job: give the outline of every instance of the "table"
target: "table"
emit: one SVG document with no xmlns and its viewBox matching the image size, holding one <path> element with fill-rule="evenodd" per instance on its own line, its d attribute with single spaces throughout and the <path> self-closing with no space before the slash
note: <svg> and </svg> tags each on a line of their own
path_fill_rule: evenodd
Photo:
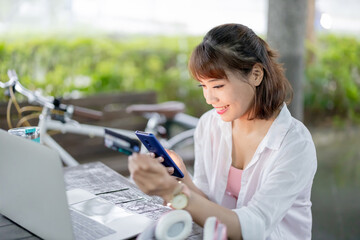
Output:
<svg viewBox="0 0 360 240">
<path fill-rule="evenodd" d="M 162 198 L 154 196 L 149 196 L 140 191 L 137 186 L 126 178 L 100 162 L 94 162 L 92 163 L 82 164 L 78 166 L 64 168 L 64 177 L 67 191 L 74 188 L 82 188 L 115 204 L 130 211 L 145 215 L 153 220 L 157 220 L 163 214 L 171 210 L 167 207 L 162 205 Z M 20 239 L 33 240 L 40 239 L 0 214 L 0 239 Z M 202 239 L 202 228 L 194 223 L 192 233 L 187 239 Z"/>
</svg>

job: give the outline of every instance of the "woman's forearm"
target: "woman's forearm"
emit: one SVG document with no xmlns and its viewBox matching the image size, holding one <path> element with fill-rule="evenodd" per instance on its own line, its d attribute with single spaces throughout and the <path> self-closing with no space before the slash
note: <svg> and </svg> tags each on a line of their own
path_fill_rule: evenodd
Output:
<svg viewBox="0 0 360 240">
<path fill-rule="evenodd" d="M 242 239 L 241 234 L 241 229 L 239 220 L 237 214 L 233 211 L 227 208 L 221 206 L 205 198 L 196 192 L 192 191 L 191 192 L 188 205 L 185 209 L 192 215 L 194 221 L 201 226 L 204 226 L 206 219 L 211 216 L 215 216 L 219 221 L 226 225 L 227 229 L 227 234 L 229 239 Z"/>
<path fill-rule="evenodd" d="M 183 179 L 180 179 L 183 183 L 187 185 L 189 189 L 190 189 L 194 192 L 195 192 L 205 198 L 208 199 L 208 197 L 195 185 L 190 176 L 188 173 L 187 171 Z"/>
</svg>

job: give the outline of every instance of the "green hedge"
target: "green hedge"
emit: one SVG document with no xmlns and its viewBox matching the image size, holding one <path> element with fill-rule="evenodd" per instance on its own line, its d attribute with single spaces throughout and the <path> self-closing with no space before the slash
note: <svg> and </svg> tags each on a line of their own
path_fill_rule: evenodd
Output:
<svg viewBox="0 0 360 240">
<path fill-rule="evenodd" d="M 9 40 L 0 40 L 0 81 L 7 81 L 6 71 L 15 68 L 23 85 L 31 89 L 42 88 L 45 94 L 57 96 L 66 96 L 76 93 L 87 95 L 95 94 L 101 92 L 123 92 L 149 90 L 157 90 L 159 101 L 178 100 L 185 102 L 189 113 L 198 116 L 209 108 L 203 99 L 201 91 L 197 86 L 197 82 L 189 77 L 187 66 L 187 60 L 192 49 L 201 41 L 200 37 L 138 37 L 116 39 L 104 37 L 100 38 L 83 37 L 68 39 L 58 37 L 21 39 L 21 41 Z M 316 44 L 307 44 L 306 78 L 305 91 L 305 112 L 312 116 L 327 116 L 358 121 L 359 117 L 360 95 L 360 41 L 351 37 L 343 37 L 329 35 L 319 37 Z M 0 92 L 0 102 L 5 100 L 3 92 Z"/>
<path fill-rule="evenodd" d="M 199 99 L 202 95 L 197 82 L 190 78 L 187 69 L 187 60 L 192 49 L 200 42 L 201 38 L 159 37 L 138 37 L 119 40 L 107 38 L 77 38 L 69 40 L 60 38 L 36 39 L 17 41 L 6 41 L 0 42 L 0 73 L 1 81 L 7 81 L 6 69 L 15 69 L 22 84 L 30 89 L 42 88 L 45 94 L 57 96 L 82 95 L 89 95 L 101 92 L 125 92 L 149 90 L 155 90 L 158 94 L 158 101 L 178 100 L 183 101 L 189 106 L 188 112 L 195 115 L 205 111 L 207 108 L 206 104 L 198 103 Z M 0 92 L 0 101 L 4 101 L 4 95 Z"/>
<path fill-rule="evenodd" d="M 330 117 L 335 120 L 355 122 L 360 123 L 360 41 L 354 37 L 346 36 L 324 35 L 318 38 L 316 43 L 307 45 L 306 73 L 305 92 L 305 108 L 308 114 L 319 119 L 322 117 Z"/>
</svg>

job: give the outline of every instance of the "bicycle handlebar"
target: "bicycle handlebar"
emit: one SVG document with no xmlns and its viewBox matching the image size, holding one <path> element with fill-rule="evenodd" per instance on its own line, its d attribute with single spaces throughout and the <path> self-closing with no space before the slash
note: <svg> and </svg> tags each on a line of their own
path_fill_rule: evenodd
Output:
<svg viewBox="0 0 360 240">
<path fill-rule="evenodd" d="M 56 105 L 54 103 L 55 97 L 44 97 L 39 93 L 29 90 L 22 86 L 18 79 L 18 77 L 15 70 L 8 70 L 8 75 L 10 80 L 8 82 L 4 83 L 0 81 L 0 88 L 8 88 L 12 87 L 18 92 L 27 97 L 30 103 L 35 102 L 41 105 L 50 109 L 56 109 Z M 69 113 L 72 114 L 96 120 L 100 120 L 103 115 L 102 112 L 86 108 L 69 105 L 60 104 L 61 108 L 60 109 Z"/>
<path fill-rule="evenodd" d="M 38 93 L 31 91 L 22 86 L 18 79 L 16 72 L 13 70 L 8 70 L 9 81 L 5 83 L 0 82 L 0 87 L 3 88 L 8 88 L 13 87 L 15 91 L 16 91 L 27 97 L 30 103 L 35 102 L 50 109 L 55 109 L 55 107 L 53 103 L 53 97 L 46 97 L 42 96 Z"/>
<path fill-rule="evenodd" d="M 79 116 L 84 117 L 95 120 L 100 120 L 102 118 L 103 114 L 101 111 L 97 111 L 95 110 L 82 107 L 74 106 L 73 111 L 74 109 L 73 114 Z"/>
</svg>

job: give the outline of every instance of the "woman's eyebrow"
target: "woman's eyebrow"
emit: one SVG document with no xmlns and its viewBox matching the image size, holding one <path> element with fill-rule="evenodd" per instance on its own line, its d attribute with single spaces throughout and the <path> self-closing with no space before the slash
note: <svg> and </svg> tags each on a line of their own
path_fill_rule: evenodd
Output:
<svg viewBox="0 0 360 240">
<path fill-rule="evenodd" d="M 209 80 L 209 82 L 222 81 L 224 79 L 211 79 L 213 80 Z"/>
<path fill-rule="evenodd" d="M 214 82 L 219 81 L 223 81 L 226 79 L 209 79 L 211 80 L 206 80 L 205 82 Z M 202 83 L 205 81 L 200 80 L 198 81 L 201 83 Z"/>
</svg>

